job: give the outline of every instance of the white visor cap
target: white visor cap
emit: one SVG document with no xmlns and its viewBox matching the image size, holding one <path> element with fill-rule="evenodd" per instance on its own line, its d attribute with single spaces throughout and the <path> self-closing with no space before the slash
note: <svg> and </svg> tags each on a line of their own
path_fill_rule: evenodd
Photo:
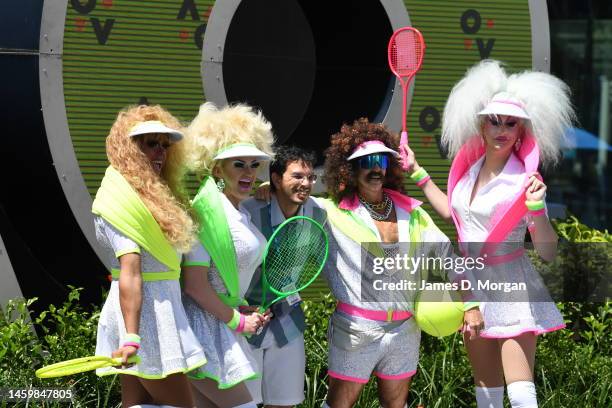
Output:
<svg viewBox="0 0 612 408">
<path fill-rule="evenodd" d="M 483 110 L 478 113 L 480 115 L 506 115 L 526 119 L 531 119 L 524 109 L 523 103 L 519 100 L 506 92 L 500 92 L 493 96 L 493 97 Z"/>
<path fill-rule="evenodd" d="M 132 128 L 128 136 L 132 137 L 145 134 L 157 133 L 161 133 L 168 134 L 171 141 L 175 142 L 180 140 L 183 138 L 183 134 L 179 131 L 166 126 L 160 121 L 145 121 L 137 124 Z"/>
<path fill-rule="evenodd" d="M 236 157 L 253 157 L 260 160 L 264 160 L 269 161 L 272 157 L 259 149 L 253 144 L 247 143 L 236 143 L 219 150 L 213 160 L 219 160 Z"/>
<path fill-rule="evenodd" d="M 386 146 L 383 142 L 376 140 L 370 140 L 360 144 L 347 159 L 348 161 L 364 156 L 377 153 L 387 153 L 392 155 L 396 158 L 400 156 L 398 152 Z"/>
</svg>

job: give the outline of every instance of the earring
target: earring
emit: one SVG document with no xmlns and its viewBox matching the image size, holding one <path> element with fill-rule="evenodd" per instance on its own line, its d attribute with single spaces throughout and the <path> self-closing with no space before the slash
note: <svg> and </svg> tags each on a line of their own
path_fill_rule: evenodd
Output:
<svg viewBox="0 0 612 408">
<path fill-rule="evenodd" d="M 514 146 L 516 151 L 518 151 L 520 148 L 522 143 L 521 138 L 518 138 L 516 142 L 515 141 L 515 146 Z"/>
<path fill-rule="evenodd" d="M 222 193 L 225 187 L 225 183 L 223 179 L 221 177 L 216 183 L 216 185 L 219 191 Z"/>
</svg>

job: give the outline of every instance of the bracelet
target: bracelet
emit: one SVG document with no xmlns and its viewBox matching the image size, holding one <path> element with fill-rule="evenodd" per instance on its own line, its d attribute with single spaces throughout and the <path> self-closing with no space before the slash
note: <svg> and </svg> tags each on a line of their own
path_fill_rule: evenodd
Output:
<svg viewBox="0 0 612 408">
<path fill-rule="evenodd" d="M 138 350 L 140 348 L 140 344 L 136 342 L 125 341 L 122 345 L 122 347 L 130 346 L 136 348 Z"/>
<path fill-rule="evenodd" d="M 463 310 L 466 311 L 479 307 L 480 303 L 477 301 L 467 301 L 463 303 Z"/>
<path fill-rule="evenodd" d="M 238 333 L 242 333 L 244 331 L 244 327 L 246 322 L 245 315 L 241 314 L 240 315 L 240 320 L 238 326 L 235 331 Z"/>
<path fill-rule="evenodd" d="M 541 216 L 546 214 L 546 212 L 544 208 L 541 208 L 543 209 L 533 211 L 529 211 L 529 213 L 530 215 L 535 217 L 536 216 Z"/>
<path fill-rule="evenodd" d="M 127 333 L 124 338 L 124 344 L 129 342 L 132 343 L 136 343 L 140 345 L 141 341 L 141 337 L 137 334 L 133 333 Z"/>
<path fill-rule="evenodd" d="M 233 309 L 233 315 L 230 321 L 225 324 L 229 327 L 229 328 L 236 331 L 240 323 L 241 317 L 242 315 L 237 310 Z"/>
<path fill-rule="evenodd" d="M 417 182 L 416 181 L 416 186 L 419 187 L 421 187 L 427 183 L 431 178 L 428 174 L 426 177 Z"/>
<path fill-rule="evenodd" d="M 410 178 L 415 182 L 418 183 L 420 182 L 427 177 L 428 177 L 428 174 L 426 170 L 422 167 L 410 174 Z"/>
<path fill-rule="evenodd" d="M 527 200 L 526 199 L 525 204 L 529 211 L 534 211 L 541 210 L 545 208 L 544 200 L 532 201 Z"/>
</svg>

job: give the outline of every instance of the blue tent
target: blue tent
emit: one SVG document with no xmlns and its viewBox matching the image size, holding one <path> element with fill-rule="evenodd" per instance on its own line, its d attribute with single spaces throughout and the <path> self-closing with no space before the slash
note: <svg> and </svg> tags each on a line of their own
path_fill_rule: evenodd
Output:
<svg viewBox="0 0 612 408">
<path fill-rule="evenodd" d="M 565 134 L 567 138 L 567 143 L 562 147 L 565 149 L 576 149 L 595 150 L 599 150 L 599 146 L 600 140 L 597 136 L 583 129 L 579 128 L 568 128 Z M 612 146 L 605 144 L 605 149 L 608 151 L 612 151 Z"/>
</svg>

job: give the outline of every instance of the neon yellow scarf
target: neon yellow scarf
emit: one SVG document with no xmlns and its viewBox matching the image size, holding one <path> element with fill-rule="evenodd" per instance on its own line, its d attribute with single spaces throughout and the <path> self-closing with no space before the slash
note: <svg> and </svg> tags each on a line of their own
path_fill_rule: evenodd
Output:
<svg viewBox="0 0 612 408">
<path fill-rule="evenodd" d="M 353 241 L 359 243 L 369 252 L 373 255 L 379 257 L 383 257 L 383 252 L 381 247 L 377 245 L 380 241 L 374 232 L 358 217 L 353 214 L 352 211 L 340 209 L 331 199 L 323 199 L 319 198 L 317 201 L 322 202 L 327 212 L 328 218 L 332 224 Z M 412 242 L 420 242 L 422 234 L 425 230 L 438 228 L 433 221 L 425 211 L 419 207 L 414 207 L 410 213 L 409 230 L 410 238 Z"/>
<path fill-rule="evenodd" d="M 219 293 L 218 295 L 225 304 L 231 307 L 235 307 L 247 303 L 239 295 L 239 286 L 238 269 L 235 249 L 229 227 L 226 214 L 224 209 L 221 195 L 213 178 L 208 176 L 203 181 L 198 193 L 192 201 L 192 207 L 199 218 L 200 229 L 198 236 L 200 241 L 211 257 L 228 291 L 228 295 Z"/>
<path fill-rule="evenodd" d="M 180 274 L 180 263 L 176 251 L 167 240 L 159 225 L 138 194 L 119 172 L 110 165 L 106 171 L 100 187 L 97 192 L 92 208 L 93 213 L 102 217 L 116 228 L 143 248 L 159 261 L 168 267 L 170 271 L 162 273 L 143 273 L 144 281 L 155 280 L 178 279 Z"/>
<path fill-rule="evenodd" d="M 326 210 L 328 218 L 332 224 L 348 237 L 352 240 L 358 243 L 365 249 L 373 255 L 377 257 L 383 257 L 384 253 L 382 249 L 378 244 L 379 240 L 375 233 L 358 217 L 354 215 L 351 211 L 341 209 L 330 199 L 318 199 L 319 202 L 322 202 Z"/>
</svg>

